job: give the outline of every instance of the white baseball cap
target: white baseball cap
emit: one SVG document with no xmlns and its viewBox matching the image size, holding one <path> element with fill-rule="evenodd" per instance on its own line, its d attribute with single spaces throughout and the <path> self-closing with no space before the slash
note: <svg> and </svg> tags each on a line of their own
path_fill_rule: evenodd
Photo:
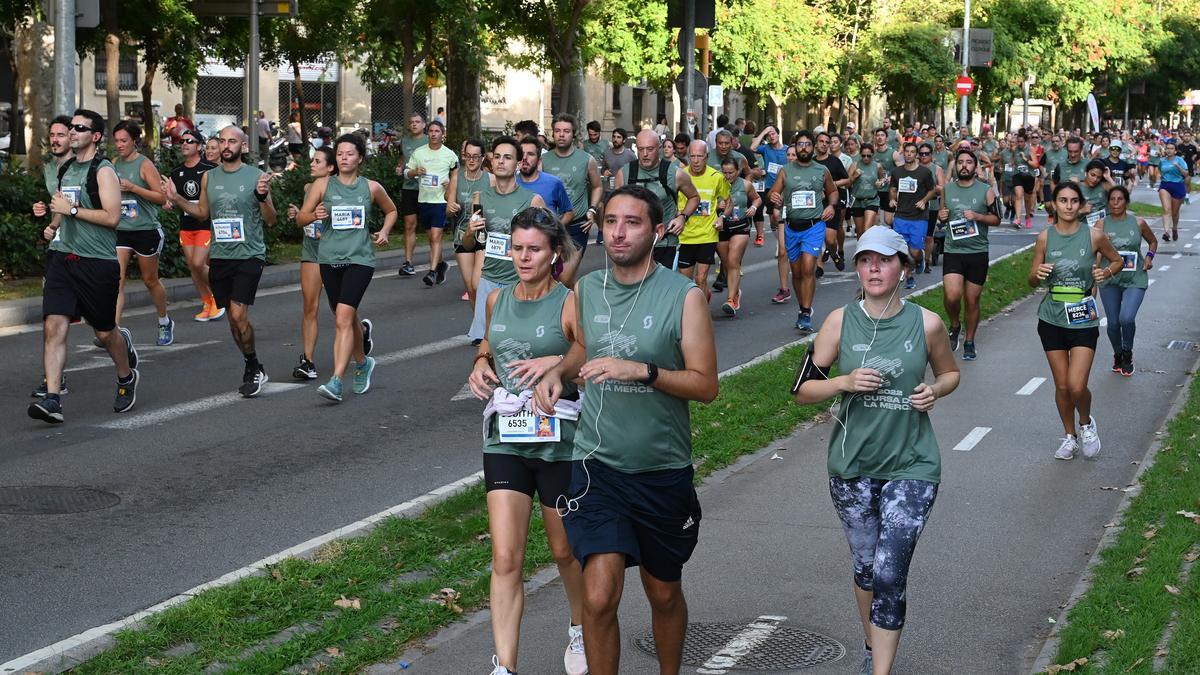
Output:
<svg viewBox="0 0 1200 675">
<path fill-rule="evenodd" d="M 855 256 L 870 251 L 887 256 L 891 256 L 900 253 L 908 254 L 908 247 L 904 237 L 893 229 L 882 225 L 875 225 L 865 231 L 858 241 Z"/>
</svg>

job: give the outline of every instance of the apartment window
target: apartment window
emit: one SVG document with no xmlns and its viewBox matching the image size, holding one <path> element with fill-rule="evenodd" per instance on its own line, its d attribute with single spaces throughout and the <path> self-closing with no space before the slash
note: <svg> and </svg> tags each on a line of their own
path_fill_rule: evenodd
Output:
<svg viewBox="0 0 1200 675">
<path fill-rule="evenodd" d="M 135 91 L 139 90 L 138 75 L 138 58 L 136 53 L 132 54 L 121 54 L 118 63 L 118 85 L 120 91 Z M 105 68 L 105 58 L 102 52 L 97 54 L 94 60 L 95 66 L 95 89 L 100 90 L 106 89 L 107 83 Z"/>
<path fill-rule="evenodd" d="M 621 86 L 613 83 L 612 88 L 612 110 L 619 111 L 622 109 L 621 102 Z"/>
</svg>

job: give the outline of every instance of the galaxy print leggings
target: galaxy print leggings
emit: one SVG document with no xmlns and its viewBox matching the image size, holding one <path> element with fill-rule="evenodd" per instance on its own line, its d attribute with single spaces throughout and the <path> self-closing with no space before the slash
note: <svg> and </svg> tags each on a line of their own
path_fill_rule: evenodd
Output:
<svg viewBox="0 0 1200 675">
<path fill-rule="evenodd" d="M 855 584 L 863 590 L 873 592 L 870 620 L 873 625 L 888 630 L 900 630 L 905 623 L 907 578 L 913 553 L 937 494 L 938 484 L 926 481 L 905 479 L 890 481 L 861 477 L 846 479 L 834 476 L 830 478 L 830 492 L 834 506 L 841 521 L 853 555 Z"/>
</svg>

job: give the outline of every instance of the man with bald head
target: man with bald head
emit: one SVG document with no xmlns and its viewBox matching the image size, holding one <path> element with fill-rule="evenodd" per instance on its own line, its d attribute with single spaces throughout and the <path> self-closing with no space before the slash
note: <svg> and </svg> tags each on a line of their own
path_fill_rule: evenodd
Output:
<svg viewBox="0 0 1200 675">
<path fill-rule="evenodd" d="M 615 189 L 628 184 L 637 184 L 647 188 L 658 198 L 663 211 L 664 234 L 652 250 L 655 261 L 667 268 L 674 270 L 677 250 L 679 246 L 679 235 L 683 230 L 687 219 L 699 208 L 700 197 L 687 171 L 662 160 L 660 143 L 653 130 L 642 130 L 635 138 L 637 162 L 628 164 L 619 171 L 615 179 Z M 684 204 L 679 205 L 680 198 Z"/>
<path fill-rule="evenodd" d="M 722 173 L 707 164 L 708 148 L 704 141 L 695 140 L 688 147 L 686 176 L 696 188 L 699 199 L 699 206 L 687 220 L 679 238 L 680 245 L 677 257 L 677 268 L 680 273 L 688 277 L 708 295 L 707 276 L 709 268 L 715 261 L 719 230 L 723 225 L 721 214 L 723 201 L 729 197 L 730 187 Z M 677 204 L 683 211 L 687 205 L 678 203 L 682 196 L 677 198 Z"/>
</svg>

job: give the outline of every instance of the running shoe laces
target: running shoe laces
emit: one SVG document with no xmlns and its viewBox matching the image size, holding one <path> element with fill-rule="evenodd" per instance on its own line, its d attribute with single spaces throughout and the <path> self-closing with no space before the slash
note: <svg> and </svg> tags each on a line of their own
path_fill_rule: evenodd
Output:
<svg viewBox="0 0 1200 675">
<path fill-rule="evenodd" d="M 1055 459 L 1066 460 L 1072 460 L 1075 452 L 1078 447 L 1077 441 L 1073 435 L 1066 435 L 1054 455 Z"/>
<path fill-rule="evenodd" d="M 318 387 L 318 394 L 325 398 L 337 402 L 342 401 L 342 383 L 339 377 L 331 377 L 327 383 Z"/>
<path fill-rule="evenodd" d="M 493 670 L 491 671 L 491 675 L 517 675 L 500 664 L 497 656 L 494 655 L 492 659 Z"/>
<path fill-rule="evenodd" d="M 367 356 L 362 364 L 355 364 L 353 388 L 355 394 L 364 394 L 369 390 L 371 382 L 371 378 L 375 364 L 375 359 Z"/>
<path fill-rule="evenodd" d="M 1086 458 L 1093 458 L 1097 456 L 1101 448 L 1101 443 L 1098 434 L 1096 421 L 1092 415 L 1089 425 L 1080 425 L 1080 437 L 1083 453 Z"/>
<path fill-rule="evenodd" d="M 567 675 L 584 675 L 588 673 L 582 626 L 570 626 L 568 631 L 569 637 L 569 643 L 564 654 L 564 667 Z"/>
</svg>

